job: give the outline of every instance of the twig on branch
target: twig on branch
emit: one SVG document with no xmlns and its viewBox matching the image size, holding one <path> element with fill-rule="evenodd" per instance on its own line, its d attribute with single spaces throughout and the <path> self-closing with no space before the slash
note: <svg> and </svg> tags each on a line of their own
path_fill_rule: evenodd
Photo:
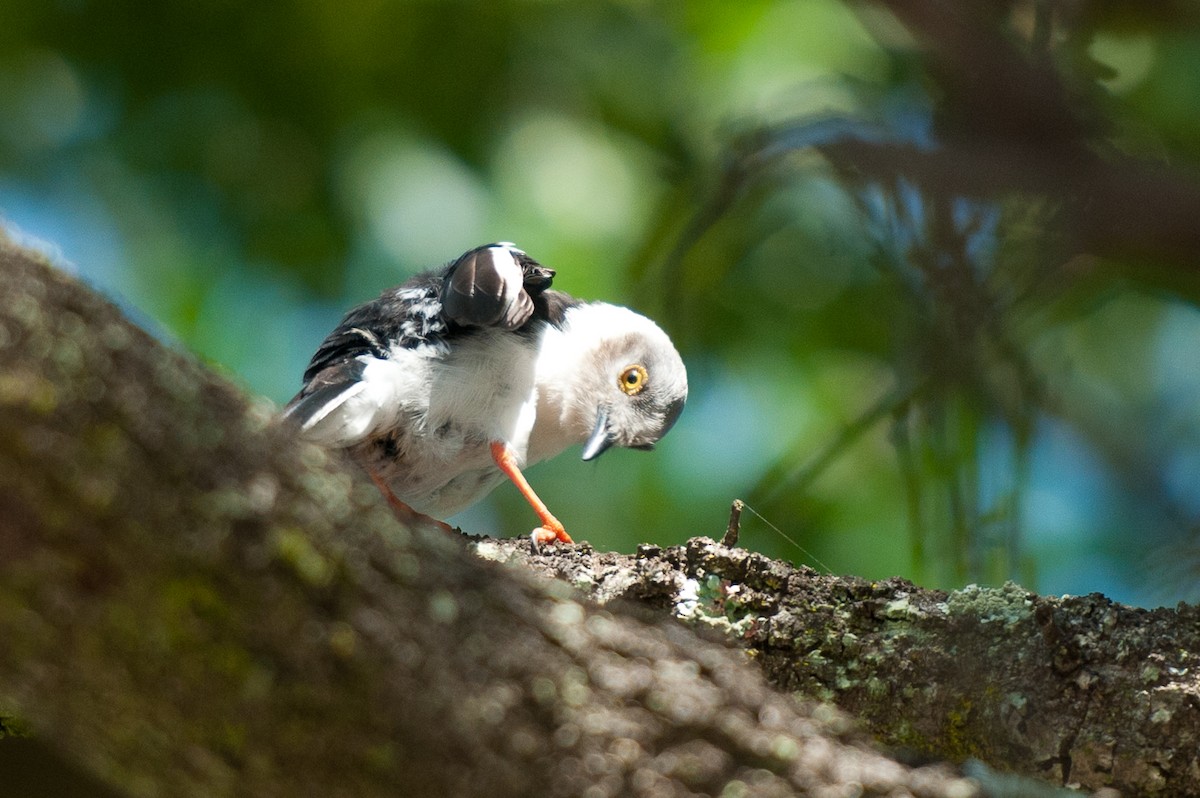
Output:
<svg viewBox="0 0 1200 798">
<path fill-rule="evenodd" d="M 728 526 L 722 541 L 722 545 L 731 548 L 736 547 L 740 533 L 740 525 L 741 513 L 745 506 L 744 502 L 739 499 L 734 499 L 731 505 L 731 508 Z"/>
</svg>

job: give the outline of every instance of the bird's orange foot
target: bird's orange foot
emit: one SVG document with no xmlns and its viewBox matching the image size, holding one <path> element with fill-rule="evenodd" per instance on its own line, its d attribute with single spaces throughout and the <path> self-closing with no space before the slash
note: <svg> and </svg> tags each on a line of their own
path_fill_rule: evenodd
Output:
<svg viewBox="0 0 1200 798">
<path fill-rule="evenodd" d="M 558 542 L 567 544 L 571 544 L 575 541 L 567 534 L 561 523 L 556 522 L 552 523 L 548 523 L 539 528 L 535 529 L 531 534 L 531 540 L 537 546 Z"/>
<path fill-rule="evenodd" d="M 570 544 L 574 542 L 566 532 L 562 524 L 551 514 L 546 506 L 532 489 L 517 464 L 517 456 L 509 445 L 502 441 L 493 441 L 490 445 L 491 454 L 495 463 L 515 485 L 531 506 L 542 522 L 542 527 L 531 532 L 531 540 L 534 546 L 556 542 Z"/>
</svg>

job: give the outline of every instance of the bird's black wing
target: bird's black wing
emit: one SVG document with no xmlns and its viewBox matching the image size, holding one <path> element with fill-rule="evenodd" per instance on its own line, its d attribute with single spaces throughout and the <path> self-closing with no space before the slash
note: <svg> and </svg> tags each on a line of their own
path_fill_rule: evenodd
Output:
<svg viewBox="0 0 1200 798">
<path fill-rule="evenodd" d="M 522 332 L 535 329 L 538 320 L 558 325 L 566 308 L 578 303 L 572 298 L 549 289 L 555 273 L 510 244 L 491 244 L 468 251 L 441 270 L 422 274 L 351 310 L 318 348 L 304 374 L 304 386 L 284 409 L 284 416 L 298 422 L 303 430 L 310 430 L 365 388 L 366 364 L 373 358 L 388 360 L 395 350 L 428 348 L 432 357 L 460 336 L 476 334 L 482 326 Z M 370 413 L 370 402 L 362 406 Z"/>
<path fill-rule="evenodd" d="M 463 326 L 492 327 L 516 331 L 529 321 L 535 310 L 534 299 L 551 286 L 555 272 L 543 266 L 525 253 L 508 244 L 492 244 L 469 251 L 452 263 L 447 269 L 443 282 L 441 297 L 443 315 L 450 321 Z"/>
<path fill-rule="evenodd" d="M 309 430 L 363 388 L 362 376 L 366 365 L 357 359 L 350 359 L 324 368 L 307 381 L 301 391 L 288 403 L 283 412 L 283 416 L 295 422 L 303 430 Z"/>
<path fill-rule="evenodd" d="M 439 342 L 447 332 L 447 325 L 441 314 L 440 292 L 441 276 L 427 272 L 383 293 L 379 298 L 353 308 L 317 348 L 303 376 L 303 387 L 284 409 L 284 416 L 293 419 L 305 430 L 310 429 L 362 389 L 365 369 L 364 356 L 387 360 L 393 347 L 414 349 L 422 345 Z"/>
<path fill-rule="evenodd" d="M 294 421 L 304 431 L 310 430 L 332 412 L 362 390 L 365 364 L 358 356 L 366 354 L 382 358 L 387 354 L 378 335 L 370 329 L 348 325 L 346 320 L 321 343 L 305 372 L 303 387 L 284 409 L 283 416 Z"/>
<path fill-rule="evenodd" d="M 344 322 L 321 343 L 302 377 L 307 386 L 320 374 L 335 366 L 365 354 L 381 358 L 386 357 L 387 347 L 379 334 L 367 327 L 349 326 Z"/>
</svg>

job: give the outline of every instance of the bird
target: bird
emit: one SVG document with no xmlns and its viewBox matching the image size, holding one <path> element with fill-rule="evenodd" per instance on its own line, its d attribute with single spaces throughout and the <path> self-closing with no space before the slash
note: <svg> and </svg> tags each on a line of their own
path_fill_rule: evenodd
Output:
<svg viewBox="0 0 1200 798">
<path fill-rule="evenodd" d="M 625 307 L 598 301 L 584 301 L 550 288 L 556 274 L 508 241 L 474 247 L 439 269 L 424 272 L 349 311 L 317 349 L 303 375 L 301 390 L 284 408 L 282 416 L 297 427 L 301 438 L 344 452 L 367 472 L 401 521 L 437 523 L 478 501 L 508 478 L 533 509 L 541 525 L 530 534 L 534 545 L 574 541 L 526 480 L 522 469 L 581 444 L 583 461 L 595 460 L 612 446 L 651 450 L 678 420 L 689 392 L 685 364 L 668 335 L 652 320 Z"/>
</svg>

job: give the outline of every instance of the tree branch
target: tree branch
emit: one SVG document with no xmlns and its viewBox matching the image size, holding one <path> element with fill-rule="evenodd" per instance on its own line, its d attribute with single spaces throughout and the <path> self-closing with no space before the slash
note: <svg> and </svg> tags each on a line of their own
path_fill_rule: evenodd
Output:
<svg viewBox="0 0 1200 798">
<path fill-rule="evenodd" d="M 759 795 L 800 795 L 836 788 L 874 795 L 964 796 L 979 789 L 943 766 L 908 768 L 880 754 L 835 710 L 807 707 L 770 688 L 743 655 L 702 639 L 671 619 L 594 607 L 559 582 L 545 582 L 472 556 L 462 538 L 396 525 L 372 488 L 276 422 L 271 406 L 247 401 L 234 387 L 130 325 L 112 305 L 27 253 L 0 243 L 0 586 L 0 705 L 19 712 L 45 744 L 105 784 L 133 795 Z"/>
<path fill-rule="evenodd" d="M 853 577 L 831 577 L 697 537 L 685 546 L 664 549 L 644 545 L 636 556 L 570 551 L 532 555 L 515 542 L 482 540 L 475 545 L 488 558 L 521 562 L 544 574 L 566 580 L 602 604 L 629 600 L 717 630 L 749 651 L 773 684 L 811 698 L 832 701 L 859 719 L 885 744 L 960 761 L 971 756 L 1003 769 L 1088 788 L 1114 787 L 1132 794 L 1200 795 L 1200 608 L 1189 606 L 1149 611 L 1119 605 L 1098 594 L 1082 597 L 1041 597 L 1010 584 L 998 589 L 972 587 L 950 593 L 921 589 L 902 579 L 871 582 Z"/>
</svg>

